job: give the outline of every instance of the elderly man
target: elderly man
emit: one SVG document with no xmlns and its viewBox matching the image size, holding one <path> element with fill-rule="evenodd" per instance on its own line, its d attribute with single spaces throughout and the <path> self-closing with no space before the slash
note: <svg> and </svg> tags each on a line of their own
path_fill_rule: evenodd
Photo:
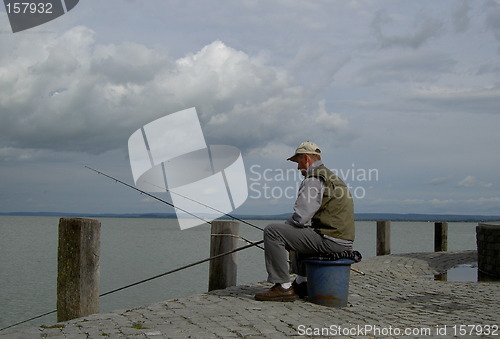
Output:
<svg viewBox="0 0 500 339">
<path fill-rule="evenodd" d="M 270 290 L 255 295 L 255 299 L 261 301 L 294 301 L 297 295 L 302 298 L 307 295 L 307 282 L 305 265 L 300 258 L 309 255 L 329 254 L 352 249 L 355 234 L 353 203 L 352 197 L 345 183 L 327 168 L 323 164 L 321 160 L 321 152 L 317 145 L 308 141 L 300 144 L 293 156 L 287 159 L 296 163 L 304 178 L 299 188 L 298 194 L 294 207 L 294 214 L 284 223 L 269 224 L 264 231 L 265 262 L 268 275 L 268 281 L 275 284 Z M 288 251 L 293 251 L 292 262 L 292 272 L 298 275 L 293 283 L 290 282 L 289 267 L 288 261 L 289 257 Z"/>
</svg>

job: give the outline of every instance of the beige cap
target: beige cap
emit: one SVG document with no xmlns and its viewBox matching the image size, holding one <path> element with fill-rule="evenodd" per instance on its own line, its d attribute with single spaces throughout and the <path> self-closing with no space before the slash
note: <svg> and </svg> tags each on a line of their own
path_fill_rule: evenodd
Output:
<svg viewBox="0 0 500 339">
<path fill-rule="evenodd" d="M 321 151 L 315 143 L 308 141 L 301 143 L 296 150 L 294 155 L 286 160 L 295 161 L 296 163 L 295 157 L 301 154 L 308 154 L 321 155 Z"/>
</svg>

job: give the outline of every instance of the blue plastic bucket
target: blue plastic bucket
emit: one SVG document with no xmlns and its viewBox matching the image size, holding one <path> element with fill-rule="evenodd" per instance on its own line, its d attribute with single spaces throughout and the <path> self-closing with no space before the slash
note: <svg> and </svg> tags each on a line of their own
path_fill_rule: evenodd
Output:
<svg viewBox="0 0 500 339">
<path fill-rule="evenodd" d="M 307 274 L 308 300 L 314 303 L 331 307 L 340 307 L 347 306 L 350 274 L 350 265 L 355 261 L 348 259 L 340 259 L 335 261 L 317 260 L 305 260 L 306 264 Z"/>
</svg>

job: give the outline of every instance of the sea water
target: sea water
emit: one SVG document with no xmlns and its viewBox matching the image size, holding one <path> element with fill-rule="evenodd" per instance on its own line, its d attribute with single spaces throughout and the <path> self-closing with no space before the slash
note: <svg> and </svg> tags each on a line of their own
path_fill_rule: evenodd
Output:
<svg viewBox="0 0 500 339">
<path fill-rule="evenodd" d="M 100 218 L 101 226 L 100 294 L 168 271 L 208 257 L 209 251 L 210 225 L 205 225 L 181 231 L 175 219 Z M 59 217 L 0 216 L 0 328 L 56 309 L 57 251 Z M 114 310 L 131 308 L 165 300 L 206 292 L 208 284 L 208 262 L 102 297 L 100 301 L 101 312 L 110 312 Z M 433 252 L 434 224 L 425 222 L 391 222 L 391 253 Z M 263 250 L 255 247 L 238 252 L 238 285 L 266 280 L 267 276 L 264 265 Z M 476 249 L 475 234 L 476 223 L 448 223 L 448 251 Z M 356 225 L 356 239 L 354 247 L 366 257 L 374 256 L 376 245 L 376 222 L 358 221 Z M 240 235 L 248 240 L 257 241 L 262 239 L 262 231 L 240 222 Z M 56 315 L 52 314 L 21 325 L 28 326 L 56 323 Z M 262 228 L 273 221 L 265 220 L 248 220 L 253 224 Z M 240 247 L 246 243 L 241 240 Z"/>
</svg>

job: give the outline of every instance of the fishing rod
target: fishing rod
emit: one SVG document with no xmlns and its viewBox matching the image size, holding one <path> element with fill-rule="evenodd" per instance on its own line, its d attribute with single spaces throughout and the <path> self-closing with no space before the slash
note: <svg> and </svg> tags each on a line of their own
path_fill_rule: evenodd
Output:
<svg viewBox="0 0 500 339">
<path fill-rule="evenodd" d="M 242 246 L 230 251 L 222 253 L 209 257 L 181 267 L 176 268 L 171 270 L 137 282 L 103 293 L 98 296 L 103 297 L 110 294 L 132 287 L 167 275 L 198 265 L 202 263 L 222 257 L 251 247 L 257 246 L 265 241 L 261 240 L 256 242 L 251 242 L 250 244 Z M 37 319 L 57 312 L 57 310 L 53 310 L 25 320 L 16 323 L 0 329 L 2 331 L 15 326 Z"/>
<path fill-rule="evenodd" d="M 264 242 L 263 240 L 252 242 L 241 237 L 241 238 L 249 243 L 248 245 L 242 246 L 230 251 L 206 258 L 187 265 L 185 265 L 140 281 L 109 291 L 99 295 L 101 297 L 153 280 L 194 266 L 227 255 L 255 246 L 263 249 L 262 247 L 258 246 Z M 139 189 L 125 182 L 104 173 L 88 166 L 84 167 L 97 173 L 133 189 L 154 199 L 186 213 L 209 224 L 210 222 L 181 208 L 177 207 L 171 203 L 147 192 Z M 16 323 L 0 329 L 2 331 L 21 324 L 58 312 L 57 310 L 53 310 Z M 263 229 L 241 219 L 222 212 L 209 206 L 179 194 L 177 195 L 202 205 L 206 207 L 224 214 L 234 219 L 259 229 L 263 231 Z M 352 268 L 350 269 L 360 274 L 364 275 L 366 274 L 356 269 Z"/>
<path fill-rule="evenodd" d="M 85 168 L 89 169 L 97 173 L 113 180 L 119 183 L 135 190 L 154 199 L 170 206 L 196 218 L 206 223 L 211 223 L 201 217 L 194 214 L 186 210 L 176 206 L 173 204 L 167 201 L 149 193 L 118 179 L 104 173 L 88 166 L 85 166 Z"/>
<path fill-rule="evenodd" d="M 150 281 L 181 270 L 218 258 L 227 255 L 258 245 L 264 242 L 264 239 L 256 242 L 251 242 L 250 244 L 242 246 L 230 251 L 215 255 L 216 256 L 209 257 L 181 267 L 176 268 L 164 273 L 136 282 L 120 288 L 115 289 L 99 295 L 99 298 L 122 290 L 131 287 Z"/>
<path fill-rule="evenodd" d="M 191 201 L 200 205 L 208 208 L 219 213 L 221 213 L 233 219 L 241 222 L 257 229 L 264 231 L 264 229 L 251 223 L 247 221 L 232 215 L 224 212 L 215 208 L 193 199 L 176 192 L 172 191 L 165 187 L 159 186 L 150 182 L 145 182 L 153 186 L 164 190 L 170 193 Z"/>
<path fill-rule="evenodd" d="M 157 188 L 163 189 L 171 193 L 201 205 L 208 208 L 212 210 L 226 215 L 227 216 L 244 223 L 260 230 L 264 231 L 263 229 L 244 220 L 239 218 L 223 212 L 217 209 L 200 202 L 188 197 L 183 195 L 179 193 L 174 192 L 165 187 L 162 187 L 157 185 L 150 182 L 145 182 Z M 361 275 L 365 275 L 365 273 L 359 270 L 352 267 L 350 269 L 354 272 L 355 272 Z M 262 249 L 264 249 L 263 247 L 257 246 L 258 247 Z"/>
<path fill-rule="evenodd" d="M 124 185 L 133 189 L 154 199 L 164 203 L 174 208 L 176 208 L 190 215 L 207 223 L 211 224 L 210 222 L 188 211 L 181 208 L 177 207 L 173 204 L 165 200 L 158 197 L 120 180 L 104 173 L 88 166 L 84 166 L 87 168 L 97 173 Z M 234 219 L 245 223 L 263 231 L 263 229 L 257 226 L 247 222 L 241 219 L 228 214 L 209 206 L 190 198 L 177 193 L 171 191 L 166 188 L 161 187 L 154 185 L 159 188 L 164 189 L 172 193 L 177 194 L 182 197 L 190 200 L 194 202 L 202 205 L 206 207 L 224 214 L 225 215 Z M 265 249 L 258 245 L 264 241 L 254 243 L 240 236 L 240 238 L 249 243 L 249 247 L 255 246 L 263 250 Z M 365 273 L 361 271 L 355 269 L 351 267 L 351 270 L 361 275 L 365 275 Z"/>
<path fill-rule="evenodd" d="M 183 209 L 178 207 L 171 203 L 155 196 L 145 191 L 141 190 L 136 187 L 126 183 L 102 172 L 88 166 L 84 166 L 87 168 L 97 173 L 107 177 L 117 182 L 127 186 L 134 189 L 139 192 L 166 204 L 172 207 L 180 210 L 196 218 L 208 223 L 206 220 L 187 211 Z M 212 210 L 223 214 L 235 220 L 242 222 L 259 230 L 263 231 L 264 229 L 235 216 L 224 212 L 188 197 L 176 192 L 169 190 L 168 188 L 159 186 L 149 182 L 147 183 L 158 188 L 163 189 L 169 193 L 174 194 L 208 208 Z"/>
<path fill-rule="evenodd" d="M 118 179 L 111 176 L 88 166 L 85 166 L 85 168 L 89 169 L 114 181 L 131 188 L 156 200 L 166 204 L 174 208 L 184 212 L 206 223 L 211 224 L 211 222 L 182 208 L 175 206 L 174 204 L 167 201 L 147 192 Z M 171 191 L 166 188 L 159 187 L 155 185 L 157 187 L 178 195 L 186 199 L 187 199 L 223 214 L 234 219 L 245 223 L 246 224 L 263 231 L 263 229 L 257 226 L 243 220 L 235 217 L 211 207 L 195 200 L 177 193 Z M 250 244 L 254 243 L 253 242 L 241 236 L 237 236 L 240 238 Z M 263 250 L 265 249 L 257 244 L 255 246 Z"/>
<path fill-rule="evenodd" d="M 102 297 L 149 281 L 174 273 L 206 262 L 212 260 L 255 246 L 264 249 L 258 245 L 263 244 L 264 240 L 262 240 L 255 242 L 250 241 L 240 236 L 241 239 L 245 240 L 249 244 L 237 248 L 233 250 L 203 259 L 187 265 L 182 266 L 146 279 L 100 294 L 99 297 Z M 154 199 L 164 203 L 174 208 L 176 208 L 198 219 L 210 224 L 208 221 L 181 208 L 175 206 L 169 202 L 137 188 L 129 184 L 88 166 L 85 167 L 97 173 L 133 189 Z M 6 327 L 0 328 L 0 332 L 10 328 L 57 312 L 57 310 L 53 310 L 48 312 L 47 312 L 25 320 L 13 324 Z M 257 226 L 253 225 L 254 227 L 258 228 Z M 190 199 L 185 197 L 183 198 Z"/>
</svg>

